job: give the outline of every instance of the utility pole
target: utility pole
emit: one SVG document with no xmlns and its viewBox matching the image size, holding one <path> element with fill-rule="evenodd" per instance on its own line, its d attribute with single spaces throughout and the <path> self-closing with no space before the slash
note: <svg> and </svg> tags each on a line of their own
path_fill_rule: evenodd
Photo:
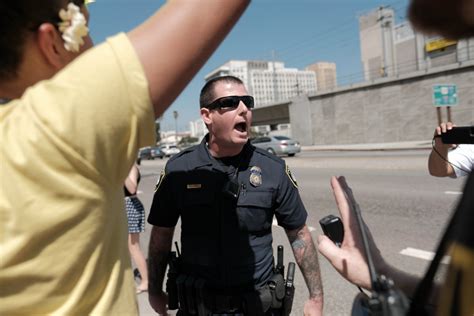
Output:
<svg viewBox="0 0 474 316">
<path fill-rule="evenodd" d="M 175 139 L 177 145 L 178 142 L 178 126 L 177 122 L 179 121 L 177 121 L 179 114 L 178 116 L 178 111 L 174 110 L 176 111 L 173 111 L 173 116 L 175 120 Z"/>
</svg>

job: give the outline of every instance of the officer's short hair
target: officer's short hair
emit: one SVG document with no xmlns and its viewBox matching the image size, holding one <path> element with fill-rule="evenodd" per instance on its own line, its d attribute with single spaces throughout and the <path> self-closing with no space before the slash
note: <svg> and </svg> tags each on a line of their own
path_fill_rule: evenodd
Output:
<svg viewBox="0 0 474 316">
<path fill-rule="evenodd" d="M 225 75 L 227 76 L 221 76 L 213 78 L 206 82 L 200 93 L 200 108 L 206 107 L 208 105 L 213 102 L 215 98 L 214 89 L 215 85 L 219 82 L 235 83 L 236 84 L 244 85 L 243 81 L 237 77 L 229 75 Z"/>
</svg>

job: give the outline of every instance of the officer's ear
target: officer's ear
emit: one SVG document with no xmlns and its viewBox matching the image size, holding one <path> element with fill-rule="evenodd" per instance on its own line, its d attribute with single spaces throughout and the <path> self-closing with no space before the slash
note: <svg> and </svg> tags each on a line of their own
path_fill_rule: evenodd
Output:
<svg viewBox="0 0 474 316">
<path fill-rule="evenodd" d="M 206 125 L 210 125 L 212 121 L 210 116 L 211 112 L 208 108 L 204 108 L 204 107 L 200 109 L 200 111 L 201 117 L 204 122 Z"/>
</svg>

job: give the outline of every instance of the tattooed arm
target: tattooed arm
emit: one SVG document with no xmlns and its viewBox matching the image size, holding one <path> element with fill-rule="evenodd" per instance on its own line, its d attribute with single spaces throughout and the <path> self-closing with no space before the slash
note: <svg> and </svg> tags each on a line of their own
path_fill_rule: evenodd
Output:
<svg viewBox="0 0 474 316">
<path fill-rule="evenodd" d="M 173 235 L 174 233 L 174 227 L 172 228 L 153 226 L 150 238 L 148 256 L 148 264 L 149 286 L 148 285 L 149 301 L 151 306 L 158 314 L 165 315 L 167 314 L 167 296 L 163 290 L 163 282 L 168 262 L 168 256 L 171 249 Z"/>
<path fill-rule="evenodd" d="M 297 263 L 303 275 L 309 292 L 309 300 L 305 302 L 304 311 L 304 315 L 322 315 L 323 309 L 323 291 L 317 252 L 311 235 L 306 225 L 294 230 L 285 230 L 290 243 Z"/>
</svg>

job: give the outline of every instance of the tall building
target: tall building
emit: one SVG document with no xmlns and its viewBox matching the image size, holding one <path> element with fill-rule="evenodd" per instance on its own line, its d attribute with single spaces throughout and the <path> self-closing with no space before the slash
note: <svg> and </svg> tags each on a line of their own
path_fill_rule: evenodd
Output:
<svg viewBox="0 0 474 316">
<path fill-rule="evenodd" d="M 394 12 L 391 8 L 385 7 L 379 7 L 379 8 L 359 17 L 360 40 L 361 56 L 365 80 L 369 80 L 382 77 L 388 76 L 393 73 L 394 58 L 393 47 L 392 30 L 394 22 Z"/>
<path fill-rule="evenodd" d="M 306 70 L 314 71 L 316 74 L 316 78 L 318 85 L 318 91 L 321 91 L 333 89 L 337 87 L 337 81 L 336 64 L 328 62 L 317 62 L 306 67 Z"/>
<path fill-rule="evenodd" d="M 249 92 L 255 99 L 255 107 L 288 100 L 292 97 L 301 94 L 311 94 L 316 92 L 317 88 L 317 83 L 315 71 L 303 70 L 299 70 L 295 68 L 285 68 L 284 62 L 231 60 L 222 65 L 207 75 L 204 79 L 207 81 L 215 77 L 226 75 L 232 75 L 241 79 L 244 83 Z"/>
<path fill-rule="evenodd" d="M 411 72 L 473 59 L 474 53 L 474 41 L 470 39 L 457 41 L 447 39 L 437 36 L 428 36 L 415 32 L 407 20 L 396 24 L 394 11 L 389 7 L 379 7 L 359 17 L 361 57 L 365 80 L 372 80 L 378 78 L 400 75 Z"/>
</svg>

